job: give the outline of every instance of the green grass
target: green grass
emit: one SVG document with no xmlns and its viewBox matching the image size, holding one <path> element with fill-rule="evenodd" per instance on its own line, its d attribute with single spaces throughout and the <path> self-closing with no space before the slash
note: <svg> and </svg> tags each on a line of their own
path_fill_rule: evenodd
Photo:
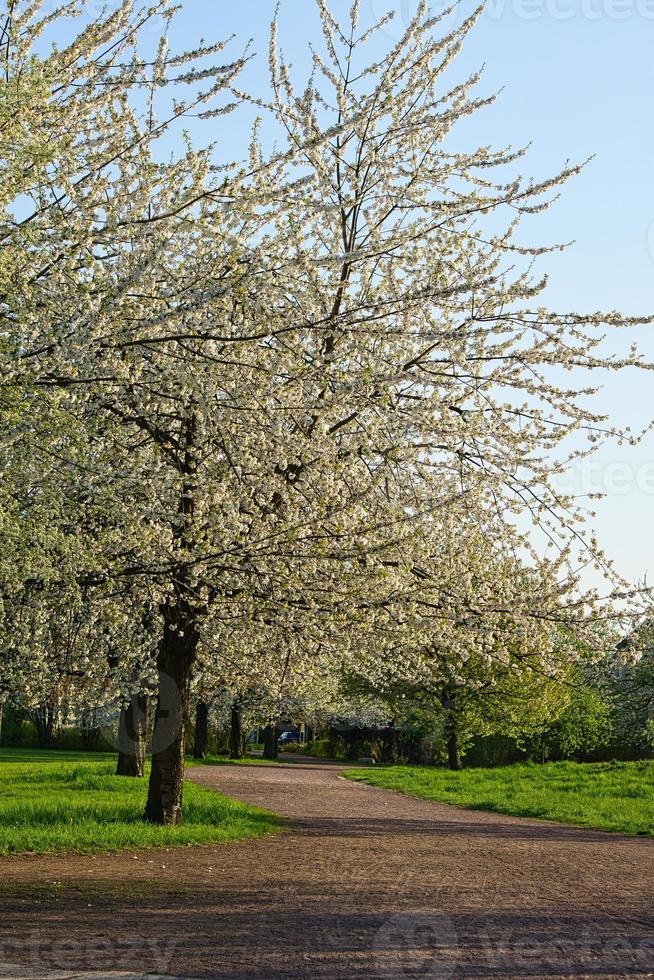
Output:
<svg viewBox="0 0 654 980">
<path fill-rule="evenodd" d="M 281 818 L 191 783 L 185 783 L 184 822 L 178 827 L 159 827 L 142 822 L 147 781 L 114 776 L 115 760 L 112 755 L 101 754 L 8 749 L 0 749 L 0 854 L 31 852 L 67 852 L 92 853 L 130 849 L 225 843 L 270 833 L 282 825 Z"/>
<path fill-rule="evenodd" d="M 568 762 L 541 765 L 526 764 L 497 769 L 470 769 L 457 773 L 442 768 L 402 766 L 349 770 L 342 774 L 350 779 L 428 800 L 458 805 L 467 808 L 560 822 L 633 835 L 654 836 L 654 761 L 621 763 L 617 762 L 583 764 Z"/>
</svg>

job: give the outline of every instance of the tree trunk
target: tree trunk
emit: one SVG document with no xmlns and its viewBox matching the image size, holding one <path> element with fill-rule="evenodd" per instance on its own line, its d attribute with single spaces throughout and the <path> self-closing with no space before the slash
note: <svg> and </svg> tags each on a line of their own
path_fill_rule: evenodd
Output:
<svg viewBox="0 0 654 980">
<path fill-rule="evenodd" d="M 441 700 L 445 713 L 445 732 L 447 745 L 448 763 L 450 770 L 459 771 L 463 768 L 460 754 L 456 710 L 456 697 L 453 691 L 447 691 L 443 693 Z"/>
<path fill-rule="evenodd" d="M 121 709 L 119 724 L 119 748 L 116 775 L 123 776 L 142 778 L 144 774 L 146 749 L 149 699 L 146 694 L 132 695 L 129 704 Z"/>
<path fill-rule="evenodd" d="M 277 760 L 278 756 L 278 748 L 276 724 L 269 724 L 264 730 L 264 738 L 263 759 Z"/>
<path fill-rule="evenodd" d="M 193 757 L 196 759 L 203 759 L 207 757 L 208 734 L 208 726 L 209 704 L 200 700 L 197 704 L 196 713 L 195 736 L 194 742 Z"/>
<path fill-rule="evenodd" d="M 57 709 L 46 705 L 38 708 L 32 714 L 33 721 L 37 730 L 37 736 L 39 747 L 45 749 L 49 749 L 53 747 L 57 725 Z"/>
<path fill-rule="evenodd" d="M 242 711 L 240 703 L 235 702 L 232 707 L 231 716 L 230 739 L 230 759 L 242 759 L 244 754 L 243 745 Z"/>
<path fill-rule="evenodd" d="M 97 712 L 92 709 L 89 711 L 83 711 L 80 722 L 80 732 L 85 751 L 98 751 L 101 740 L 101 730 L 97 722 Z"/>
<path fill-rule="evenodd" d="M 156 824 L 175 825 L 181 823 L 182 811 L 186 729 L 188 718 L 190 688 L 199 639 L 198 617 L 202 615 L 197 606 L 197 592 L 188 579 L 186 567 L 182 563 L 171 576 L 172 594 L 160 607 L 163 623 L 163 632 L 157 657 L 158 693 L 153 733 L 151 770 L 144 819 Z M 194 537 L 195 481 L 197 474 L 197 460 L 195 453 L 198 420 L 193 399 L 186 410 L 180 443 L 183 448 L 179 461 L 178 474 L 183 477 L 178 505 L 178 516 L 173 535 L 181 554 L 194 555 L 197 542 Z"/>
<path fill-rule="evenodd" d="M 459 771 L 463 768 L 458 741 L 458 734 L 454 725 L 448 733 L 448 764 L 450 769 L 454 771 Z"/>
<path fill-rule="evenodd" d="M 189 691 L 198 638 L 188 607 L 181 602 L 165 606 L 163 610 L 164 631 L 157 658 L 158 678 L 158 694 L 153 733 L 152 760 L 147 800 L 144 817 L 148 822 L 173 826 L 181 822 L 183 790 L 185 739 L 189 700 Z"/>
</svg>

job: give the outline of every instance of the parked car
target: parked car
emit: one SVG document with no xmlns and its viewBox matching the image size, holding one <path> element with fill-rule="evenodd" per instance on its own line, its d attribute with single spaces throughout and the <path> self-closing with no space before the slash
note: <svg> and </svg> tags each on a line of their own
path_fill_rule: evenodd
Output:
<svg viewBox="0 0 654 980">
<path fill-rule="evenodd" d="M 289 731 L 285 731 L 280 734 L 278 741 L 278 746 L 282 746 L 286 744 L 293 743 L 300 744 L 300 734 L 297 732 Z"/>
</svg>

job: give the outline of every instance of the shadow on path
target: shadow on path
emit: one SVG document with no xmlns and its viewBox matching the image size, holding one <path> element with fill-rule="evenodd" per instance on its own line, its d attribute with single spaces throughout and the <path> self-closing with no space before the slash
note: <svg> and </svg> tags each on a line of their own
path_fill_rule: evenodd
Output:
<svg viewBox="0 0 654 980">
<path fill-rule="evenodd" d="M 295 765 L 201 767 L 190 770 L 192 780 L 291 817 L 288 831 L 272 837 L 222 846 L 89 857 L 17 858 L 0 861 L 0 876 L 47 885 L 47 890 L 0 895 L 0 964 L 18 964 L 44 978 L 64 969 L 68 978 L 93 969 L 99 979 L 113 970 L 158 973 L 176 977 L 257 978 L 307 977 L 322 980 L 404 977 L 644 977 L 654 974 L 654 845 L 652 841 L 450 807 L 363 786 L 338 777 L 342 766 L 298 759 Z"/>
</svg>

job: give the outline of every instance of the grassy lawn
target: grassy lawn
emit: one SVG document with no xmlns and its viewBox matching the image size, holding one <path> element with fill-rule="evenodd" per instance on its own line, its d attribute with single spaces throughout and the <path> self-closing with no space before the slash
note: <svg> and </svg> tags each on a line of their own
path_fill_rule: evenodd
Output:
<svg viewBox="0 0 654 980">
<path fill-rule="evenodd" d="M 350 770 L 343 774 L 350 779 L 428 800 L 453 804 L 468 808 L 561 822 L 628 834 L 654 836 L 654 761 L 623 763 L 616 762 L 584 764 L 568 762 L 539 765 L 518 765 L 496 769 L 470 769 L 457 773 L 441 768 L 404 766 L 395 766 Z"/>
<path fill-rule="evenodd" d="M 0 749 L 0 854 L 23 852 L 59 852 L 72 851 L 87 853 L 142 848 L 223 843 L 268 834 L 281 826 L 281 818 L 188 782 L 185 787 L 184 823 L 178 827 L 157 827 L 141 821 L 147 786 L 147 781 L 114 776 L 115 760 L 113 755 L 12 749 Z"/>
</svg>

